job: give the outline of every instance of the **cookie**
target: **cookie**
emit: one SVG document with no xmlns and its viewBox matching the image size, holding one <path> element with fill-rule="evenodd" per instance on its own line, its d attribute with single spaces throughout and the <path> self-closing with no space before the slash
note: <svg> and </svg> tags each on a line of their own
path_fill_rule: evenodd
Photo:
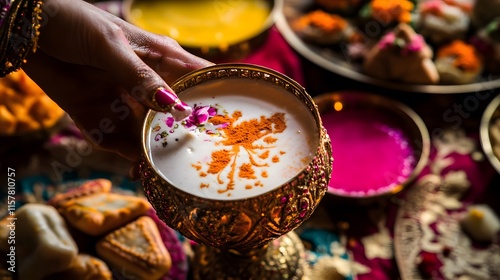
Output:
<svg viewBox="0 0 500 280">
<path fill-rule="evenodd" d="M 154 221 L 148 216 L 143 216 L 129 224 L 110 233 L 97 242 L 96 248 L 97 254 L 113 268 L 120 273 L 141 279 L 147 279 L 149 280 L 158 279 L 170 271 L 171 264 L 171 257 L 161 238 L 157 227 Z"/>
<path fill-rule="evenodd" d="M 81 197 L 97 193 L 109 193 L 111 189 L 112 185 L 112 181 L 105 179 L 96 179 L 92 180 L 86 181 L 78 187 L 72 189 L 67 192 L 57 194 L 46 203 L 53 206 L 57 209 L 69 201 Z"/>
<path fill-rule="evenodd" d="M 56 280 L 65 280 L 69 279 L 74 280 L 112 280 L 112 274 L 108 267 L 104 261 L 93 256 L 85 254 L 79 254 L 69 269 L 49 276 L 47 279 Z"/>
<path fill-rule="evenodd" d="M 85 233 L 94 236 L 102 235 L 118 228 L 128 223 L 138 217 L 144 214 L 152 207 L 146 199 L 125 195 L 113 193 L 95 193 L 97 194 L 88 195 L 72 199 L 60 205 L 59 211 L 72 226 Z"/>
</svg>

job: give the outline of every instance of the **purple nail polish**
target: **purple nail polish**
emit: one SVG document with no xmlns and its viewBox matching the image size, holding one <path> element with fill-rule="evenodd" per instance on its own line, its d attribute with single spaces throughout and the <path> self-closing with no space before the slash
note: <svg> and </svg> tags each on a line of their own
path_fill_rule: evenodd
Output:
<svg viewBox="0 0 500 280">
<path fill-rule="evenodd" d="M 175 104 L 178 99 L 177 95 L 171 92 L 170 92 L 163 88 L 161 88 L 157 90 L 155 94 L 155 99 L 157 104 L 164 107 Z"/>
</svg>

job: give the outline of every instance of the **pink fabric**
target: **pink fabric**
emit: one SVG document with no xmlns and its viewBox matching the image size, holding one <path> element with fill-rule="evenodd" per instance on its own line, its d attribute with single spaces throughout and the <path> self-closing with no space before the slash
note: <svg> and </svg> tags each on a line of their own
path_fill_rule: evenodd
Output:
<svg viewBox="0 0 500 280">
<path fill-rule="evenodd" d="M 248 56 L 238 61 L 231 61 L 234 62 L 238 62 L 249 63 L 270 68 L 287 76 L 304 86 L 304 76 L 302 72 L 302 65 L 299 57 L 282 36 L 274 25 L 270 31 L 267 40 L 263 45 Z"/>
</svg>

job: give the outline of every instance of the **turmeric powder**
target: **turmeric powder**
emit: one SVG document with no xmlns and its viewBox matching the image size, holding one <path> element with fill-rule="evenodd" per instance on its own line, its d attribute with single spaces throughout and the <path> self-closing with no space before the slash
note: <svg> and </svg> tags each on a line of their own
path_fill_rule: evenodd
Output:
<svg viewBox="0 0 500 280">
<path fill-rule="evenodd" d="M 284 113 L 276 113 L 268 118 L 264 116 L 254 119 L 246 120 L 236 124 L 237 120 L 242 117 L 241 111 L 236 111 L 230 116 L 229 114 L 212 116 L 209 120 L 213 125 L 229 124 L 221 129 L 223 139 L 215 144 L 225 146 L 225 148 L 212 152 L 206 173 L 217 175 L 219 184 L 226 184 L 225 189 L 217 191 L 222 194 L 234 188 L 236 176 L 241 179 L 257 179 L 255 172 L 254 167 L 262 167 L 269 166 L 269 163 L 258 163 L 253 156 L 257 154 L 255 150 L 272 148 L 272 146 L 256 145 L 255 142 L 260 139 L 265 143 L 269 145 L 274 144 L 278 139 L 271 136 L 272 134 L 281 133 L 287 128 Z M 236 160 L 241 151 L 247 151 L 249 158 L 248 162 L 243 163 L 238 166 Z M 263 160 L 268 159 L 270 151 L 266 150 L 257 157 Z M 226 168 L 230 168 L 227 177 L 228 181 L 220 177 Z M 279 162 L 279 156 L 277 155 L 272 158 L 271 163 L 275 163 Z M 260 172 L 263 177 L 268 177 L 267 172 L 265 170 Z M 205 173 L 197 168 L 201 177 Z M 254 186 L 263 186 L 260 181 Z M 244 188 L 250 189 L 252 185 L 248 185 Z M 279 152 L 280 156 L 285 152 Z"/>
</svg>

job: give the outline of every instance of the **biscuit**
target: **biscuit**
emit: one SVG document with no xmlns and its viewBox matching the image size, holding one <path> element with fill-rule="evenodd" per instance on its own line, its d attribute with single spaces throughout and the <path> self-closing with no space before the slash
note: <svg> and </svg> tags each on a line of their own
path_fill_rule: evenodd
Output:
<svg viewBox="0 0 500 280">
<path fill-rule="evenodd" d="M 27 279 L 34 280 L 43 279 L 49 275 L 68 269 L 76 257 L 78 252 L 77 247 L 66 227 L 66 224 L 63 219 L 53 207 L 41 204 L 29 203 L 19 208 L 16 212 L 15 228 L 16 232 L 15 247 L 10 249 L 15 251 L 15 259 L 18 263 L 16 269 L 19 274 L 19 279 Z"/>
<path fill-rule="evenodd" d="M 112 274 L 108 267 L 104 261 L 93 256 L 85 254 L 79 254 L 68 270 L 63 271 L 49 276 L 47 279 L 56 280 L 65 280 L 69 279 L 74 280 L 112 280 Z"/>
<path fill-rule="evenodd" d="M 152 280 L 158 279 L 167 273 L 170 269 L 172 264 L 170 255 L 162 240 L 158 229 L 154 221 L 149 216 L 143 216 L 123 227 L 112 232 L 104 237 L 96 243 L 96 248 L 98 255 L 112 267 L 121 273 L 142 279 Z"/>
<path fill-rule="evenodd" d="M 146 213 L 152 207 L 146 199 L 113 193 L 96 193 L 72 199 L 60 205 L 59 211 L 66 219 L 70 224 L 79 230 L 89 235 L 96 236 L 107 233 L 120 227 L 128 223 L 138 217 Z"/>
<path fill-rule="evenodd" d="M 111 189 L 112 185 L 112 181 L 105 179 L 95 179 L 86 181 L 76 188 L 71 189 L 67 192 L 57 194 L 46 203 L 50 205 L 57 209 L 69 201 L 73 199 L 93 194 L 98 193 L 109 193 Z"/>
</svg>

